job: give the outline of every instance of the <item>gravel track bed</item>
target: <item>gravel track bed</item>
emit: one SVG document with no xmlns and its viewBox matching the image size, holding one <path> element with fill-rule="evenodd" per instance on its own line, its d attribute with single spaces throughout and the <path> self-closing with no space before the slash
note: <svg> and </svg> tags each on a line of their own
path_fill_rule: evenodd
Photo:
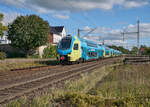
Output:
<svg viewBox="0 0 150 107">
<path fill-rule="evenodd" d="M 32 74 L 30 78 L 26 78 L 25 80 L 19 81 L 17 80 L 16 82 L 18 83 L 14 84 L 8 84 L 4 86 L 6 87 L 1 87 L 0 90 L 0 103 L 8 102 L 10 100 L 14 99 L 23 95 L 26 94 L 30 93 L 36 90 L 42 89 L 44 87 L 57 83 L 67 80 L 74 77 L 75 76 L 80 75 L 80 73 L 87 72 L 91 71 L 103 65 L 107 64 L 111 64 L 112 62 L 120 60 L 120 58 L 110 58 L 112 59 L 107 59 L 103 60 L 90 62 L 86 63 L 79 64 L 67 66 L 60 66 L 57 68 L 53 70 L 52 68 L 51 70 L 44 72 L 42 72 L 43 74 L 40 73 L 35 76 L 35 78 Z"/>
</svg>

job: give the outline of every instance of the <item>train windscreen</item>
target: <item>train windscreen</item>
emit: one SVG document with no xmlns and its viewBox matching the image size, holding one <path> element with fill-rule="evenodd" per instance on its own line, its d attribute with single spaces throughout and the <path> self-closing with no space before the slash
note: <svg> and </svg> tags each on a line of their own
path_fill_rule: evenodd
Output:
<svg viewBox="0 0 150 107">
<path fill-rule="evenodd" d="M 66 37 L 62 39 L 60 45 L 60 47 L 58 48 L 65 50 L 65 49 L 69 49 L 71 45 L 71 39 L 73 38 L 69 37 Z"/>
</svg>

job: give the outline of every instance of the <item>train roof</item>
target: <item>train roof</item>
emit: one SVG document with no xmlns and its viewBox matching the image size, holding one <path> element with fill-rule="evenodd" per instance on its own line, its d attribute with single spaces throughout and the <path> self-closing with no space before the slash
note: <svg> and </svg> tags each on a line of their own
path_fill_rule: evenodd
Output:
<svg viewBox="0 0 150 107">
<path fill-rule="evenodd" d="M 81 38 L 77 36 L 76 36 L 82 43 L 83 44 L 84 44 L 91 47 L 99 48 L 103 49 L 110 50 L 114 51 L 118 53 L 123 53 L 121 51 L 113 49 L 114 48 L 109 48 L 108 46 L 101 44 L 99 44 L 95 42 Z M 75 38 L 75 36 L 74 36 L 68 35 L 70 36 L 65 36 L 68 37 Z"/>
<path fill-rule="evenodd" d="M 81 41 L 87 44 L 87 46 L 94 47 L 96 47 L 97 49 L 98 45 L 98 44 L 92 41 L 81 38 L 79 38 L 80 40 Z"/>
</svg>

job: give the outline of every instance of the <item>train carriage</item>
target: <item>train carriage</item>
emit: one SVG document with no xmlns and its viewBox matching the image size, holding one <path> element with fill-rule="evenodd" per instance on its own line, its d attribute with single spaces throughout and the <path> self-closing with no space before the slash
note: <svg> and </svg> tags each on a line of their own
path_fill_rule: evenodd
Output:
<svg viewBox="0 0 150 107">
<path fill-rule="evenodd" d="M 87 54 L 83 54 L 86 56 L 81 57 L 85 60 L 98 59 L 99 56 L 98 51 L 99 53 L 98 45 L 90 41 L 82 40 L 81 39 L 82 43 L 83 43 L 87 44 L 84 46 L 83 44 L 82 47 L 86 49 L 82 51 L 85 53 Z M 85 57 L 85 58 L 84 59 L 84 57 Z"/>
<path fill-rule="evenodd" d="M 87 40 L 80 38 L 76 36 L 67 36 L 63 38 L 62 39 L 59 43 L 57 47 L 57 58 L 61 63 L 70 62 L 81 62 L 90 60 L 99 59 L 105 57 L 109 57 L 114 56 L 119 54 L 119 52 L 114 50 L 114 49 L 109 48 L 104 45 L 98 45 L 97 43 Z"/>
<path fill-rule="evenodd" d="M 105 46 L 104 45 L 105 51 L 104 49 L 105 53 L 104 57 L 111 57 L 111 52 L 110 48 L 109 48 Z"/>
</svg>

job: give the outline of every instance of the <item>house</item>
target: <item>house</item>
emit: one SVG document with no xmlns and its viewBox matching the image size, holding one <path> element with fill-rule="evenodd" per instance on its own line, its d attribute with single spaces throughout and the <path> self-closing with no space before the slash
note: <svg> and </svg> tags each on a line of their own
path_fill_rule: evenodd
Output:
<svg viewBox="0 0 150 107">
<path fill-rule="evenodd" d="M 66 36 L 66 34 L 65 27 L 63 26 L 50 26 L 50 32 L 48 36 L 48 44 L 57 45 L 62 38 Z M 38 48 L 38 52 L 41 58 L 42 58 L 43 53 L 44 49 L 48 46 L 44 45 L 46 46 L 41 46 Z"/>
<path fill-rule="evenodd" d="M 48 37 L 48 43 L 56 45 L 54 44 L 58 44 L 58 43 L 61 39 L 62 37 L 66 36 L 66 34 L 65 27 L 63 26 L 50 26 L 50 33 Z"/>
<path fill-rule="evenodd" d="M 10 44 L 12 42 L 10 41 L 9 41 L 7 36 L 4 35 L 3 37 L 0 37 L 0 44 Z"/>
</svg>

